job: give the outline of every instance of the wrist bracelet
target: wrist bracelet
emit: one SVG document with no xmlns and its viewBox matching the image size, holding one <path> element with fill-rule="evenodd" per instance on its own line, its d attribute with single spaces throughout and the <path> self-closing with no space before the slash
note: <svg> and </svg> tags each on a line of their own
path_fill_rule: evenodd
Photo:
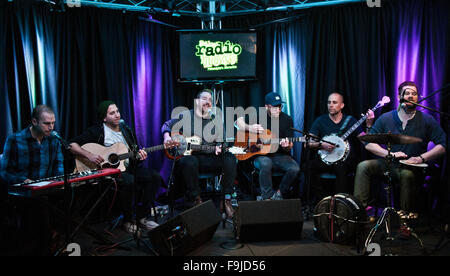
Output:
<svg viewBox="0 0 450 276">
<path fill-rule="evenodd" d="M 423 155 L 419 155 L 419 156 L 424 164 L 425 162 L 426 164 L 426 160 L 421 156 Z"/>
<path fill-rule="evenodd" d="M 319 142 L 319 146 L 318 144 L 319 149 L 321 149 L 322 143 L 323 142 Z"/>
</svg>

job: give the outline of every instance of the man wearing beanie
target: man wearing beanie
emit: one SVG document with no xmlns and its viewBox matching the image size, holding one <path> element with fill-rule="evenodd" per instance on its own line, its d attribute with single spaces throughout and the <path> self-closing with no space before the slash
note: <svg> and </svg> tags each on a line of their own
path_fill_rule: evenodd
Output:
<svg viewBox="0 0 450 276">
<path fill-rule="evenodd" d="M 159 225 L 148 219 L 150 212 L 150 205 L 154 199 L 162 180 L 161 176 L 154 170 L 148 169 L 138 164 L 147 158 L 147 153 L 143 150 L 138 151 L 139 161 L 130 161 L 126 171 L 122 173 L 122 175 L 119 186 L 119 193 L 118 200 L 124 216 L 124 229 L 131 233 L 137 230 L 138 226 L 147 228 L 149 231 Z M 117 105 L 112 101 L 107 100 L 100 103 L 98 107 L 97 112 L 99 123 L 89 128 L 79 136 L 71 140 L 71 151 L 76 155 L 82 157 L 99 166 L 105 161 L 100 155 L 86 150 L 81 147 L 85 144 L 90 143 L 96 143 L 106 147 L 111 146 L 116 143 L 121 143 L 127 146 L 129 150 L 137 148 L 137 141 L 135 133 L 131 129 L 121 122 L 121 116 Z M 133 218 L 133 198 L 134 184 L 136 184 L 137 198 L 141 204 L 137 204 L 136 213 L 136 222 Z M 134 173 L 130 172 L 133 168 Z"/>
</svg>

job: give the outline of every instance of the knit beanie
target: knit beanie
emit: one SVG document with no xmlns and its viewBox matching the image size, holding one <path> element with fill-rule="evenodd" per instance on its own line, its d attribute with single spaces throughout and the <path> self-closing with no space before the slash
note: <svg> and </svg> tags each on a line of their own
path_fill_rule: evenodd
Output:
<svg viewBox="0 0 450 276">
<path fill-rule="evenodd" d="M 102 102 L 101 102 L 98 107 L 97 111 L 98 119 L 102 121 L 106 117 L 107 111 L 110 105 L 116 104 L 112 101 L 110 100 L 106 100 Z"/>
</svg>

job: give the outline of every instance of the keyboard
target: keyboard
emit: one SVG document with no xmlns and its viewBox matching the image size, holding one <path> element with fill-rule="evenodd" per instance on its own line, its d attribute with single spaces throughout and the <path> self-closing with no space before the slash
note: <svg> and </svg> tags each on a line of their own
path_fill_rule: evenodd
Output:
<svg viewBox="0 0 450 276">
<path fill-rule="evenodd" d="M 8 187 L 8 193 L 11 195 L 15 195 L 29 197 L 36 196 L 40 194 L 44 194 L 59 189 L 64 189 L 64 175 L 35 180 L 31 182 L 14 184 Z M 83 185 L 88 183 L 92 183 L 97 182 L 108 177 L 116 177 L 120 176 L 121 171 L 119 169 L 109 168 L 105 168 L 107 169 L 90 170 L 74 173 L 68 175 L 68 183 L 73 187 Z"/>
</svg>

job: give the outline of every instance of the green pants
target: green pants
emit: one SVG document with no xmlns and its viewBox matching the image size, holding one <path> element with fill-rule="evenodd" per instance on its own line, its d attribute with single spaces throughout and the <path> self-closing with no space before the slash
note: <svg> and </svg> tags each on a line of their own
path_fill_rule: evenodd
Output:
<svg viewBox="0 0 450 276">
<path fill-rule="evenodd" d="M 382 159 L 365 160 L 358 164 L 355 177 L 354 196 L 360 200 L 366 208 L 370 198 L 371 184 L 376 177 L 383 177 L 387 180 L 385 173 L 390 169 L 392 181 L 392 188 L 399 187 L 400 197 L 400 206 L 395 206 L 397 210 L 398 207 L 402 210 L 413 212 L 417 210 L 421 204 L 422 200 L 419 194 L 419 186 L 423 179 L 423 174 L 408 168 L 402 167 L 396 164 L 387 165 L 386 160 Z M 393 192 L 398 190 L 393 188 Z"/>
</svg>

